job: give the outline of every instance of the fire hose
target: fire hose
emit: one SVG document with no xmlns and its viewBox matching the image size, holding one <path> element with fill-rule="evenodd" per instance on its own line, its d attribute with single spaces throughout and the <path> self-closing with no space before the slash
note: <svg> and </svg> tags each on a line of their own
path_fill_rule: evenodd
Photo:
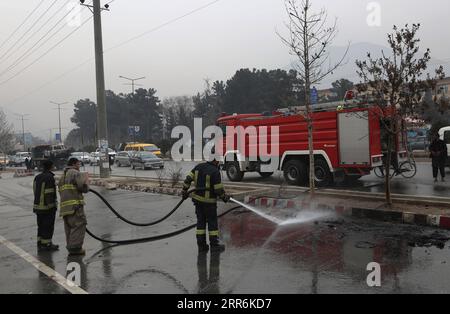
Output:
<svg viewBox="0 0 450 314">
<path fill-rule="evenodd" d="M 121 245 L 125 245 L 141 243 L 156 241 L 168 238 L 173 237 L 186 232 L 196 227 L 196 224 L 193 224 L 184 228 L 170 233 L 154 236 L 134 239 L 116 240 L 112 240 L 104 239 L 98 236 L 97 236 L 88 229 L 86 231 L 91 237 L 101 242 L 112 244 Z M 156 225 L 167 219 L 179 209 L 182 204 L 188 198 L 183 198 L 169 213 L 160 219 L 151 222 L 145 223 L 137 223 L 129 220 L 124 217 L 117 212 L 111 205 L 101 194 L 94 190 L 90 189 L 89 191 L 91 192 L 102 200 L 108 208 L 112 212 L 121 220 L 131 225 L 143 227 Z M 219 219 L 224 216 L 233 211 L 242 207 L 243 206 L 239 205 L 228 210 L 218 216 Z M 189 190 L 188 195 L 192 194 L 192 193 L 200 190 L 194 189 L 190 191 Z"/>
</svg>

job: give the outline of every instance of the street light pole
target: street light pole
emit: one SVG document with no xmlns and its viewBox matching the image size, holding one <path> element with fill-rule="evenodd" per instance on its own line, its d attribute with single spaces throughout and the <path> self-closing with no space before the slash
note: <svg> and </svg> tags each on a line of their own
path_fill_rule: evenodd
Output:
<svg viewBox="0 0 450 314">
<path fill-rule="evenodd" d="M 122 76 L 119 76 L 119 78 L 125 79 L 131 81 L 132 91 L 132 95 L 134 94 L 135 90 L 135 81 L 141 80 L 146 78 L 147 77 L 134 78 L 130 78 Z"/>
<path fill-rule="evenodd" d="M 61 106 L 62 106 L 68 103 L 67 102 L 61 103 L 59 103 L 51 101 L 49 102 L 58 106 L 59 107 L 54 109 L 58 110 L 59 125 L 59 129 L 60 143 L 61 144 L 63 143 L 62 139 L 62 135 L 61 120 Z"/>
<path fill-rule="evenodd" d="M 25 134 L 25 130 L 24 121 L 26 120 L 25 117 L 30 115 L 28 114 L 17 114 L 15 115 L 19 116 L 22 124 L 22 137 L 24 149 L 24 151 L 26 151 L 26 147 Z"/>
</svg>

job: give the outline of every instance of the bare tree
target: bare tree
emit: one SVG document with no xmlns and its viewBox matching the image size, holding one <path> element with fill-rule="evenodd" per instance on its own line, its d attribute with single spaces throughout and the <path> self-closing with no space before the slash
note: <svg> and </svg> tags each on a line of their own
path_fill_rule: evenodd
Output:
<svg viewBox="0 0 450 314">
<path fill-rule="evenodd" d="M 158 181 L 159 187 L 163 187 L 166 181 L 165 178 L 166 172 L 164 168 L 156 170 L 156 173 Z"/>
<path fill-rule="evenodd" d="M 390 170 L 394 145 L 398 140 L 398 134 L 404 131 L 402 119 L 408 115 L 413 116 L 424 108 L 420 108 L 423 103 L 423 93 L 427 90 L 434 88 L 437 79 L 444 77 L 442 66 L 435 70 L 435 74 L 432 79 L 425 71 L 431 58 L 431 54 L 429 49 L 420 57 L 419 52 L 420 39 L 416 36 L 421 24 L 413 24 L 410 28 L 409 24 L 403 28 L 393 27 L 393 32 L 388 35 L 388 43 L 391 50 L 388 56 L 383 50 L 381 58 L 373 58 L 369 52 L 366 61 L 357 61 L 358 74 L 364 82 L 357 87 L 360 92 L 364 92 L 375 101 L 381 109 L 379 113 L 382 127 L 387 133 L 387 140 L 384 171 L 385 175 L 385 185 L 386 201 L 388 205 L 392 205 L 391 190 L 390 184 L 391 180 Z"/>
<path fill-rule="evenodd" d="M 283 43 L 288 46 L 292 54 L 297 57 L 297 62 L 296 66 L 299 78 L 306 83 L 304 84 L 305 92 L 305 103 L 306 111 L 303 115 L 307 122 L 308 128 L 309 164 L 309 183 L 311 196 L 314 196 L 315 190 L 315 172 L 313 136 L 313 120 L 311 106 L 311 86 L 319 83 L 326 77 L 342 65 L 349 49 L 349 44 L 345 53 L 340 60 L 335 63 L 331 63 L 329 49 L 338 33 L 337 24 L 337 18 L 331 26 L 327 25 L 328 16 L 327 11 L 323 9 L 318 12 L 312 12 L 312 5 L 310 0 L 285 0 L 285 6 L 289 21 L 285 24 L 289 32 L 288 36 L 279 35 Z"/>
<path fill-rule="evenodd" d="M 13 149 L 13 140 L 14 138 L 12 125 L 7 121 L 6 115 L 0 108 L 0 152 L 6 155 L 7 152 Z"/>
<path fill-rule="evenodd" d="M 169 176 L 172 189 L 173 188 L 181 181 L 183 173 L 183 171 L 181 167 L 177 166 L 178 167 L 174 167 L 169 170 Z"/>
</svg>

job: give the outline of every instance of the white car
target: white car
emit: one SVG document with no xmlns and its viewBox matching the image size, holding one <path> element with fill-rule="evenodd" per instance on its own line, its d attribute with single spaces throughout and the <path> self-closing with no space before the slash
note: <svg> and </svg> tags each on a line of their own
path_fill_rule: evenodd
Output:
<svg viewBox="0 0 450 314">
<path fill-rule="evenodd" d="M 100 153 L 98 152 L 94 152 L 89 155 L 90 163 L 90 165 L 99 165 L 100 159 Z"/>
<path fill-rule="evenodd" d="M 27 152 L 19 152 L 10 158 L 10 165 L 13 166 L 25 166 L 26 157 L 27 158 L 31 158 L 31 154 Z"/>
<path fill-rule="evenodd" d="M 83 165 L 85 164 L 89 164 L 90 162 L 90 155 L 86 152 L 75 152 L 71 154 L 71 157 L 74 157 L 81 161 Z"/>
<path fill-rule="evenodd" d="M 108 149 L 108 153 L 111 158 L 112 156 L 112 161 L 114 161 L 117 153 L 113 149 L 109 148 Z M 100 152 L 100 148 L 99 148 L 95 151 L 98 153 Z"/>
</svg>

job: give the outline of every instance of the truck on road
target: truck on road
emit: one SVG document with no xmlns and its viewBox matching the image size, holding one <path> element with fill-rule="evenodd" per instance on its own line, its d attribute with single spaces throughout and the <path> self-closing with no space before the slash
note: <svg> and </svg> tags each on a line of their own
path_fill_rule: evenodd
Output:
<svg viewBox="0 0 450 314">
<path fill-rule="evenodd" d="M 278 161 L 277 170 L 282 171 L 286 182 L 292 185 L 306 185 L 309 180 L 309 151 L 307 122 L 303 113 L 305 108 L 299 107 L 261 114 L 244 114 L 224 115 L 217 120 L 217 124 L 224 132 L 222 145 L 223 166 L 230 181 L 238 182 L 242 180 L 246 172 L 258 172 L 263 177 L 270 177 L 274 172 L 262 172 L 262 165 L 271 157 L 276 157 Z M 374 168 L 383 166 L 384 154 L 384 145 L 389 135 L 385 129 L 389 114 L 378 106 L 364 102 L 354 100 L 343 103 L 337 102 L 313 106 L 312 118 L 313 124 L 313 140 L 315 164 L 315 179 L 318 186 L 326 186 L 336 182 L 357 180 L 363 176 L 369 175 Z M 272 150 L 268 147 L 261 151 L 260 126 L 269 128 L 274 126 L 278 127 L 279 133 L 278 154 L 269 153 L 263 157 L 264 152 Z M 393 159 L 399 164 L 407 160 L 406 131 L 403 131 L 404 121 L 399 119 L 396 129 L 400 130 L 394 138 Z M 245 130 L 249 127 L 254 127 L 258 130 L 256 134 L 246 133 L 241 141 L 246 145 L 239 145 L 236 133 L 227 134 L 228 127 L 241 127 Z M 255 143 L 259 143 L 258 149 L 254 149 Z"/>
<path fill-rule="evenodd" d="M 63 145 L 40 145 L 32 148 L 31 154 L 33 166 L 33 168 L 37 168 L 41 171 L 43 161 L 48 160 L 46 159 L 53 161 L 55 168 L 58 170 L 64 169 L 70 156 L 68 149 Z"/>
</svg>

